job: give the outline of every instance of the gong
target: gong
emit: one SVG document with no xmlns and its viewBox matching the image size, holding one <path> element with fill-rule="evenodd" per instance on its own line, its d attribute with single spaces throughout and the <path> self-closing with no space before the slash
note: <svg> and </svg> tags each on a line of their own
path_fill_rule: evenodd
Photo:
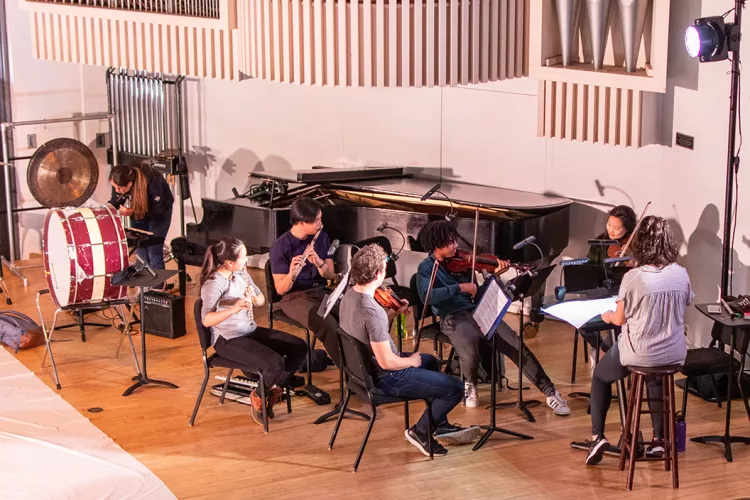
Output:
<svg viewBox="0 0 750 500">
<path fill-rule="evenodd" d="M 47 142 L 35 151 L 30 161 L 27 173 L 27 182 L 32 195 L 41 205 L 47 208 L 68 207 L 78 207 L 91 197 L 98 183 L 99 171 L 98 163 L 92 151 L 85 145 L 79 141 L 68 138 L 58 138 Z"/>
</svg>

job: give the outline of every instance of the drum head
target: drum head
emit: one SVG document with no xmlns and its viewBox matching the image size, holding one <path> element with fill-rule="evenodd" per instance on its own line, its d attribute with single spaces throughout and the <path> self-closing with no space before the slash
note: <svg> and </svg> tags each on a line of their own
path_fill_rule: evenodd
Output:
<svg viewBox="0 0 750 500">
<path fill-rule="evenodd" d="M 47 215 L 45 223 L 44 244 L 44 259 L 45 271 L 51 296 L 56 304 L 60 307 L 66 307 L 73 299 L 75 282 L 73 278 L 75 257 L 70 255 L 72 243 L 68 225 L 62 210 L 51 210 Z"/>
</svg>

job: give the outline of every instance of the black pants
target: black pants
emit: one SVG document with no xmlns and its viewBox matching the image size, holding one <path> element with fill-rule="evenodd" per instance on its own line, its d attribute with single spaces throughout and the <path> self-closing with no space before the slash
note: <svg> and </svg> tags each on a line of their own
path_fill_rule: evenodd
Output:
<svg viewBox="0 0 750 500">
<path fill-rule="evenodd" d="M 329 315 L 324 320 L 317 312 L 324 298 L 325 292 L 323 288 L 315 288 L 305 291 L 292 293 L 284 296 L 279 304 L 284 313 L 310 330 L 323 344 L 328 354 L 336 366 L 340 367 L 340 355 L 337 335 L 338 325 L 338 306 L 335 306 Z"/>
<path fill-rule="evenodd" d="M 257 329 L 249 335 L 228 340 L 223 337 L 219 336 L 214 346 L 215 351 L 222 357 L 256 369 L 262 372 L 266 388 L 285 383 L 294 373 L 300 369 L 305 359 L 307 351 L 306 341 L 287 333 L 258 326 Z"/>
<path fill-rule="evenodd" d="M 618 345 L 615 345 L 608 351 L 596 366 L 592 380 L 590 406 L 592 421 L 592 436 L 604 435 L 605 419 L 610 406 L 612 391 L 612 383 L 627 377 L 630 372 L 620 362 Z M 663 419 L 660 413 L 662 409 L 662 384 L 660 378 L 650 378 L 646 380 L 647 392 L 649 400 L 648 404 L 651 414 L 655 438 L 663 438 Z"/>
</svg>

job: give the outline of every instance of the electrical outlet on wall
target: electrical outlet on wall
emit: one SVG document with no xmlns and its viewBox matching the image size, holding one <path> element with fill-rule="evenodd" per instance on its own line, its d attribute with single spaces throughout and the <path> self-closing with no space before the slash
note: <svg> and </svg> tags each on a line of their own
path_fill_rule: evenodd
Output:
<svg viewBox="0 0 750 500">
<path fill-rule="evenodd" d="M 106 134 L 104 133 L 97 133 L 96 135 L 95 144 L 97 148 L 102 148 L 106 147 Z"/>
<path fill-rule="evenodd" d="M 28 134 L 27 137 L 27 148 L 30 149 L 36 149 L 37 147 L 37 138 L 36 134 Z"/>
</svg>

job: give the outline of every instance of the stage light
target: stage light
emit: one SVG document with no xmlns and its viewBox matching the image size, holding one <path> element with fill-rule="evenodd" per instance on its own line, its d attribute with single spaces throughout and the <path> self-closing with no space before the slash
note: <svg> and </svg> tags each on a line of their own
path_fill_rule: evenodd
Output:
<svg viewBox="0 0 750 500">
<path fill-rule="evenodd" d="M 720 16 L 709 17 L 696 19 L 694 25 L 687 28 L 685 35 L 685 44 L 688 54 L 692 57 L 697 57 L 702 62 L 709 62 L 726 60 L 730 50 L 735 50 L 735 46 L 739 44 L 739 31 L 732 23 L 725 23 L 724 18 Z"/>
</svg>

